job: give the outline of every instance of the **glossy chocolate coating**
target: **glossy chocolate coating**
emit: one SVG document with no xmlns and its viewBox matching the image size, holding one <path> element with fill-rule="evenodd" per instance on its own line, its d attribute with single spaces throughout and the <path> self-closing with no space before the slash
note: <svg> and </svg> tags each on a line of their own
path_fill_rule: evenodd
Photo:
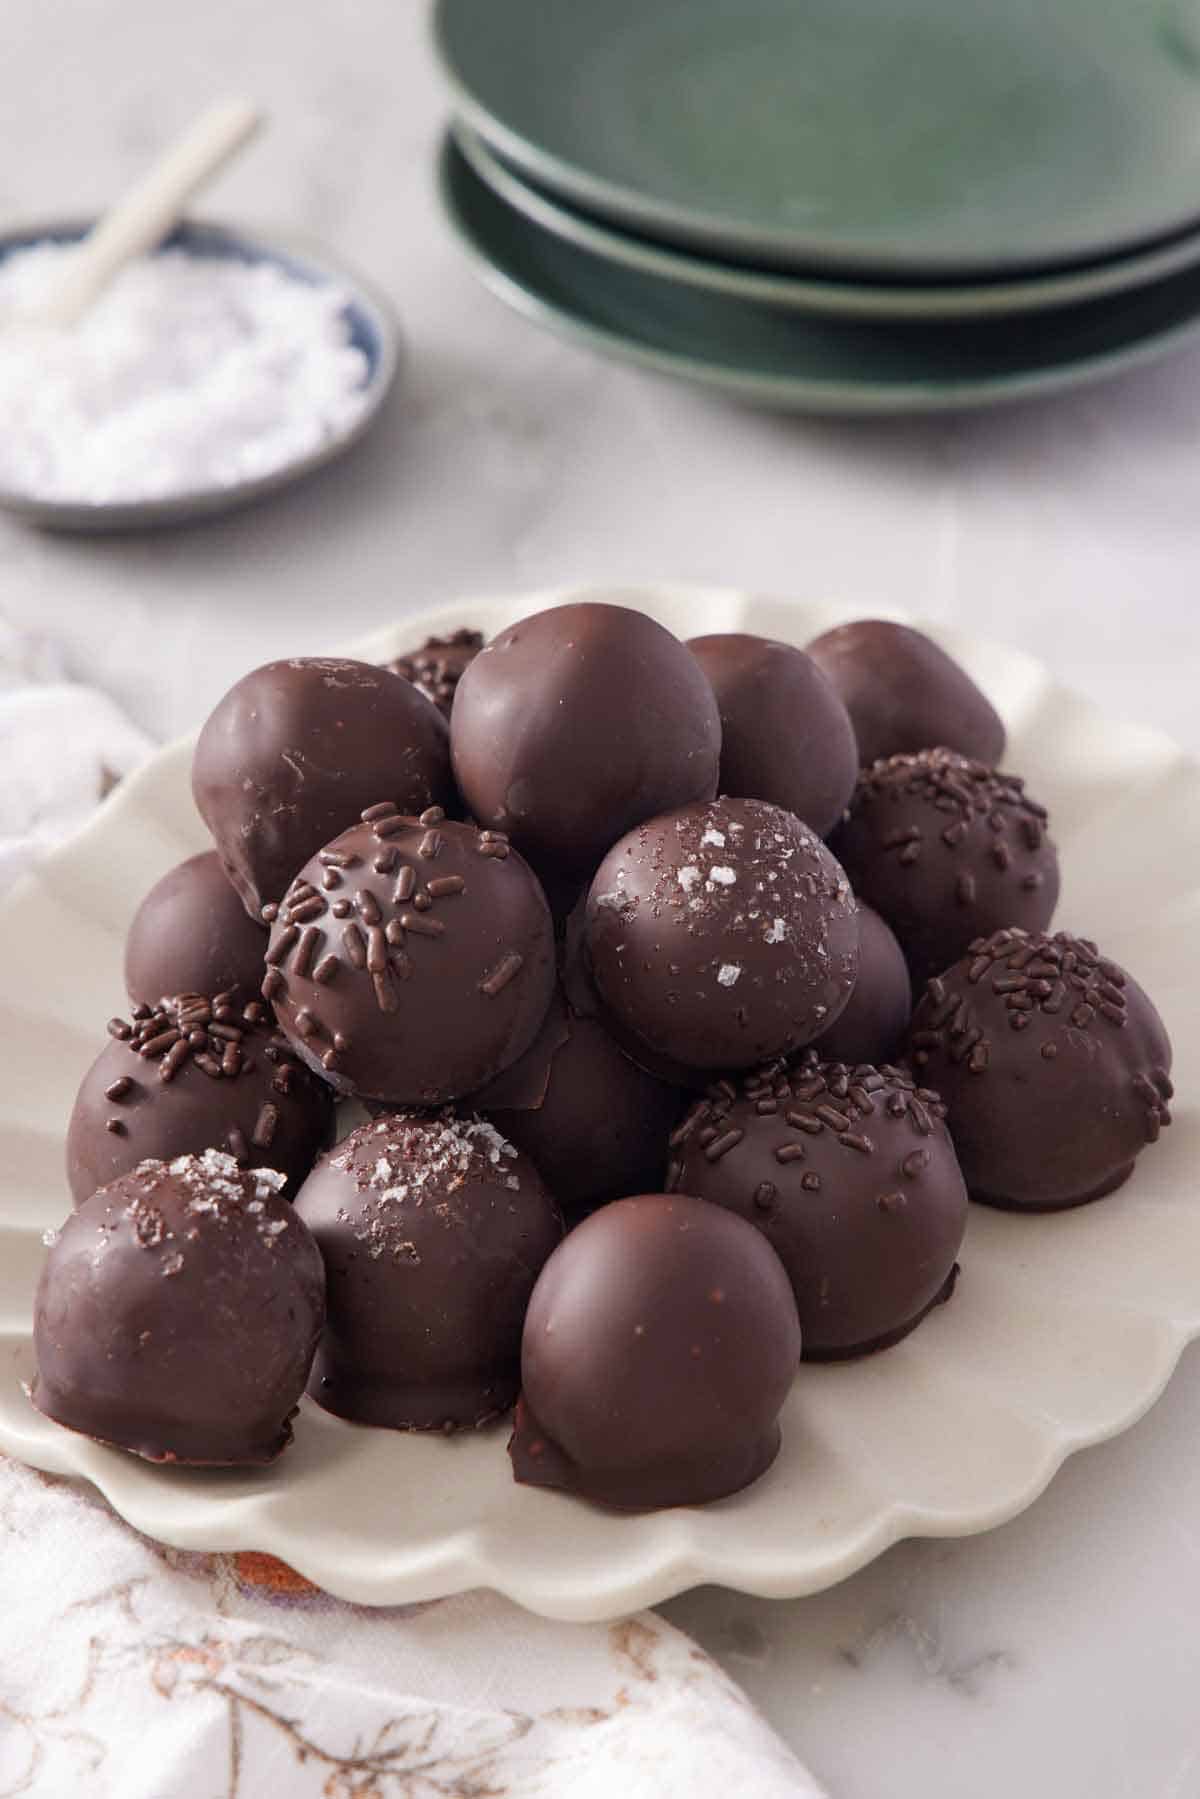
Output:
<svg viewBox="0 0 1200 1799">
<path fill-rule="evenodd" d="M 634 825 L 659 812 L 716 794 L 721 726 L 712 690 L 695 659 L 677 639 L 644 615 L 621 607 L 584 603 L 557 607 L 525 619 L 499 634 L 463 673 L 450 721 L 454 769 L 468 809 L 481 824 L 505 831 L 539 871 L 589 876 L 613 843 Z"/>
<path fill-rule="evenodd" d="M 508 1409 L 518 1389 L 520 1332 L 534 1281 L 562 1234 L 560 1215 L 535 1169 L 484 1120 L 468 1116 L 391 1113 L 359 1126 L 320 1161 L 295 1204 L 319 1244 L 327 1272 L 328 1320 L 309 1383 L 309 1394 L 327 1409 L 347 1418 L 397 1429 L 470 1428 Z"/>
<path fill-rule="evenodd" d="M 929 984 L 913 1015 L 908 1051 L 920 1078 L 939 1088 L 949 1107 L 950 1127 L 972 1198 L 1022 1211 L 1068 1208 L 1112 1191 L 1128 1178 L 1137 1155 L 1169 1122 L 1171 1044 L 1154 1005 L 1129 974 L 1100 954 L 1094 943 L 1062 933 L 1051 935 L 1005 930 L 972 945 L 968 955 Z"/>
<path fill-rule="evenodd" d="M 846 706 L 858 741 L 859 761 L 864 765 L 889 756 L 943 745 L 994 767 L 1002 758 L 1006 741 L 1003 723 L 984 694 L 953 659 L 925 634 L 892 621 L 865 619 L 834 628 L 810 642 L 806 650 L 828 678 Z"/>
<path fill-rule="evenodd" d="M 50 1248 L 37 1293 L 33 1336 L 37 1367 L 32 1399 L 39 1410 L 66 1427 L 152 1460 L 212 1465 L 270 1462 L 292 1439 L 291 1419 L 303 1391 L 324 1318 L 324 1275 L 316 1244 L 279 1191 L 281 1177 L 267 1170 L 243 1171 L 227 1155 L 207 1150 L 203 1156 L 146 1163 L 97 1192 L 67 1219 Z"/>
<path fill-rule="evenodd" d="M 912 1007 L 911 983 L 905 958 L 892 930 L 877 913 L 860 899 L 858 903 L 859 943 L 859 974 L 849 1001 L 831 1028 L 820 1036 L 814 1045 L 822 1059 L 853 1065 L 891 1063 L 897 1059 L 906 1034 Z"/>
<path fill-rule="evenodd" d="M 272 925 L 262 996 L 275 1005 L 281 1026 L 301 1056 L 340 1092 L 395 1105 L 432 1106 L 474 1092 L 518 1059 L 534 1043 L 556 988 L 553 922 L 536 876 L 504 840 L 430 810 L 415 820 L 372 806 L 367 817 L 317 854 L 293 883 Z"/>
<path fill-rule="evenodd" d="M 797 1370 L 802 1339 L 792 1292 L 782 1264 L 761 1235 L 730 1213 L 691 1197 L 654 1194 L 630 1197 L 600 1209 L 573 1231 L 545 1265 L 530 1302 L 521 1346 L 522 1391 L 509 1450 L 518 1482 L 564 1489 L 610 1506 L 636 1510 L 704 1503 L 737 1492 L 759 1477 L 777 1456 L 780 1439 L 779 1414 Z"/>
<path fill-rule="evenodd" d="M 884 917 L 903 949 L 915 986 L 957 960 L 975 938 L 1007 925 L 1040 931 L 1050 922 L 1059 894 L 1059 857 L 1047 833 L 1047 811 L 1025 795 L 1022 781 L 940 748 L 887 759 L 863 770 L 846 818 L 830 841 L 857 894 Z"/>
<path fill-rule="evenodd" d="M 823 838 L 832 830 L 852 794 L 860 765 L 855 737 L 845 706 L 820 669 L 803 651 L 786 644 L 746 634 L 717 634 L 689 640 L 688 646 L 713 686 L 720 714 L 722 737 L 719 788 L 721 794 L 765 800 L 792 812 Z"/>
<path fill-rule="evenodd" d="M 329 1088 L 300 1063 L 260 1002 L 250 1002 L 249 1013 L 239 1004 L 184 994 L 154 1010 L 138 1007 L 131 1021 L 114 1020 L 109 1030 L 117 1032 L 84 1076 L 74 1103 L 66 1138 L 67 1178 L 75 1205 L 81 1205 L 96 1191 L 148 1159 L 169 1161 L 211 1149 L 229 1152 L 242 1167 L 272 1167 L 286 1176 L 285 1198 L 293 1195 L 333 1133 L 333 1099 Z"/>
<path fill-rule="evenodd" d="M 594 878 L 586 906 L 586 948 L 597 991 L 611 1014 L 655 1052 L 692 1069 L 746 1067 L 804 1046 L 832 1023 L 847 1002 L 856 977 L 858 929 L 853 896 L 840 866 L 812 831 L 789 813 L 757 800 L 723 798 L 654 818 L 614 845 Z"/>
<path fill-rule="evenodd" d="M 571 1014 L 567 1022 L 567 1035 L 552 1054 L 542 1103 L 527 1109 L 494 1109 L 489 1113 L 500 1132 L 530 1156 L 572 1224 L 603 1203 L 661 1186 L 667 1158 L 667 1139 L 683 1105 L 680 1091 L 634 1065 L 596 1018 Z"/>
<path fill-rule="evenodd" d="M 385 797 L 400 810 L 417 813 L 431 804 L 455 807 L 445 721 L 407 681 L 388 670 L 360 662 L 327 658 L 294 658 L 265 665 L 245 676 L 222 698 L 200 732 L 193 763 L 193 793 L 228 876 L 252 917 L 259 918 L 262 905 L 277 901 L 305 862 L 357 819 L 362 809 Z"/>
<path fill-rule="evenodd" d="M 898 1069 L 824 1063 L 810 1050 L 790 1072 L 782 1063 L 720 1087 L 693 1109 L 674 1136 L 669 1186 L 724 1206 L 758 1228 L 778 1253 L 793 1285 L 807 1359 L 845 1358 L 885 1347 L 906 1335 L 938 1300 L 949 1296 L 967 1218 L 967 1193 L 938 1098 Z"/>
<path fill-rule="evenodd" d="M 156 1004 L 165 997 L 188 993 L 215 994 L 233 990 L 244 1002 L 258 997 L 268 936 L 263 925 L 251 919 L 225 873 L 215 850 L 191 857 L 173 868 L 149 890 L 134 916 L 126 938 L 124 962 L 126 992 L 134 1003 Z"/>
<path fill-rule="evenodd" d="M 405 652 L 386 665 L 392 671 L 411 683 L 438 707 L 444 717 L 449 718 L 457 686 L 463 672 L 483 647 L 484 639 L 482 632 L 468 628 L 461 628 L 447 637 L 431 636 L 418 648 Z"/>
</svg>

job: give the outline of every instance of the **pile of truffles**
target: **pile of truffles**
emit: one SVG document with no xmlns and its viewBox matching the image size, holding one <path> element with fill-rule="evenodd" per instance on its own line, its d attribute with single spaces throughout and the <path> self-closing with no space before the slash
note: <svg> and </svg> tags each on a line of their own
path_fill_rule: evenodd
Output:
<svg viewBox="0 0 1200 1799">
<path fill-rule="evenodd" d="M 802 650 L 738 633 L 682 643 L 648 617 L 618 606 L 575 604 L 540 612 L 485 642 L 466 628 L 380 666 L 321 657 L 276 661 L 239 680 L 204 724 L 194 756 L 193 791 L 214 847 L 173 869 L 146 895 L 131 924 L 124 963 L 130 1005 L 82 1081 L 66 1137 L 74 1213 L 49 1241 L 36 1307 L 34 1405 L 65 1426 L 151 1459 L 228 1466 L 267 1461 L 286 1447 L 301 1396 L 360 1426 L 453 1433 L 482 1427 L 516 1407 L 509 1449 L 515 1478 L 625 1510 L 700 1503 L 738 1491 L 770 1468 L 799 1364 L 885 1351 L 971 1280 L 957 1281 L 969 1200 L 1031 1213 L 1077 1205 L 1115 1190 L 1169 1120 L 1171 1044 L 1147 994 L 1090 939 L 1050 931 L 1060 876 L 1047 809 L 1002 762 L 1004 725 L 965 672 L 921 633 L 878 620 L 842 626 Z"/>
</svg>

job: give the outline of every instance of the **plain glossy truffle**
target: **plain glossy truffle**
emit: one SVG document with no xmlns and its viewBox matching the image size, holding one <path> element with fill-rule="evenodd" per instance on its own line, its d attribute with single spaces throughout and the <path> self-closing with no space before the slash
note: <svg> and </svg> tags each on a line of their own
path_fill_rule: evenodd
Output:
<svg viewBox="0 0 1200 1799">
<path fill-rule="evenodd" d="M 484 646 L 483 633 L 470 628 L 460 628 L 447 637 L 430 636 L 421 647 L 403 653 L 387 664 L 390 670 L 409 682 L 435 704 L 445 717 L 449 718 L 457 686 L 463 672 Z"/>
<path fill-rule="evenodd" d="M 912 1006 L 911 981 L 903 952 L 892 930 L 872 908 L 858 900 L 859 948 L 859 973 L 849 1000 L 834 1024 L 816 1040 L 815 1048 L 824 1060 L 851 1064 L 893 1062 L 898 1057 L 909 1022 Z"/>
<path fill-rule="evenodd" d="M 658 1055 L 692 1069 L 746 1067 L 804 1046 L 835 1020 L 849 998 L 857 973 L 858 928 L 853 897 L 843 871 L 813 831 L 787 812 L 761 801 L 725 798 L 654 818 L 614 845 L 593 880 L 586 907 L 586 949 L 597 992 L 614 1018 Z"/>
<path fill-rule="evenodd" d="M 950 1109 L 950 1127 L 972 1198 L 1014 1209 L 1037 1211 L 1068 1208 L 1111 1192 L 1127 1179 L 1141 1150 L 1169 1123 L 1171 1044 L 1155 1007 L 1131 976 L 1100 953 L 1093 942 L 1061 933 L 1051 935 L 1005 930 L 972 945 L 966 957 L 930 982 L 913 1016 L 908 1050 L 921 1079 L 939 1088 Z"/>
<path fill-rule="evenodd" d="M 155 1461 L 227 1466 L 269 1462 L 287 1445 L 323 1321 L 324 1275 L 316 1244 L 279 1191 L 283 1177 L 269 1170 L 241 1171 L 231 1157 L 209 1151 L 166 1163 L 148 1161 L 96 1193 L 54 1235 L 35 1299 L 33 1404 L 56 1423 Z"/>
<path fill-rule="evenodd" d="M 1059 858 L 1048 833 L 1046 810 L 1026 795 L 1022 781 L 942 748 L 882 760 L 863 770 L 846 818 L 830 841 L 857 894 L 880 913 L 901 944 L 915 985 L 957 961 L 974 938 L 1008 925 L 1039 931 L 1049 923 L 1059 894 Z"/>
<path fill-rule="evenodd" d="M 323 1407 L 349 1419 L 399 1429 L 470 1428 L 508 1409 L 517 1393 L 522 1323 L 536 1277 L 562 1235 L 558 1211 L 535 1169 L 483 1119 L 393 1113 L 358 1127 L 318 1164 L 295 1204 L 320 1246 L 327 1270 L 328 1322 L 312 1371 L 309 1392 Z"/>
<path fill-rule="evenodd" d="M 711 635 L 690 640 L 687 645 L 708 677 L 718 703 L 722 734 L 719 791 L 725 795 L 763 799 L 791 811 L 823 838 L 833 828 L 854 790 L 859 764 L 855 735 L 844 705 L 820 669 L 802 650 L 773 640 L 737 633 Z"/>
<path fill-rule="evenodd" d="M 242 678 L 217 705 L 200 732 L 193 763 L 193 793 L 228 876 L 252 917 L 259 918 L 263 904 L 278 901 L 303 864 L 321 847 L 351 825 L 364 807 L 386 797 L 400 810 L 417 813 L 433 803 L 455 808 L 445 721 L 408 682 L 387 669 L 341 658 L 295 658 L 264 665 Z"/>
<path fill-rule="evenodd" d="M 481 824 L 506 832 L 540 872 L 589 876 L 616 838 L 651 815 L 716 794 L 721 728 L 713 691 L 695 659 L 674 636 L 643 614 L 615 606 L 585 603 L 557 607 L 528 618 L 500 633 L 462 674 L 450 722 L 454 768 L 469 811 Z"/>
<path fill-rule="evenodd" d="M 516 1480 L 528 1484 L 560 1488 L 616 1508 L 639 1510 L 704 1503 L 737 1492 L 765 1473 L 779 1451 L 779 1415 L 797 1369 L 802 1338 L 790 1285 L 779 1259 L 761 1235 L 732 1214 L 695 1198 L 656 1194 L 630 1197 L 602 1208 L 571 1233 L 547 1263 L 533 1291 L 522 1339 L 522 1388 L 510 1450 Z"/>
<path fill-rule="evenodd" d="M 191 857 L 170 870 L 147 893 L 134 916 L 126 938 L 124 960 L 126 991 L 133 1002 L 154 1005 L 164 998 L 186 993 L 216 994 L 232 990 L 244 1001 L 256 998 L 261 983 L 267 938 L 265 926 L 251 919 L 213 850 Z"/>
<path fill-rule="evenodd" d="M 867 619 L 837 627 L 816 638 L 806 649 L 844 701 L 857 737 L 860 763 L 865 764 L 896 754 L 943 746 L 993 766 L 1001 760 L 1006 744 L 1004 726 L 988 699 L 959 665 L 925 634 L 889 620 Z"/>
<path fill-rule="evenodd" d="M 382 804 L 314 856 L 288 890 L 272 925 L 263 990 L 297 1052 L 340 1092 L 397 1105 L 433 1106 L 476 1091 L 530 1048 L 542 1025 L 555 989 L 555 934 L 545 898 L 533 873 L 502 837 L 445 819 L 438 808 L 408 819 Z"/>
<path fill-rule="evenodd" d="M 75 1205 L 146 1159 L 170 1161 L 211 1148 L 230 1153 L 241 1167 L 266 1166 L 279 1170 L 286 1179 L 285 1195 L 292 1196 L 333 1133 L 333 1094 L 296 1057 L 260 1002 L 250 1002 L 249 1012 L 230 998 L 185 994 L 153 1010 L 140 1006 L 130 1021 L 114 1020 L 109 1029 L 115 1034 L 88 1071 L 79 1088 L 67 1129 L 66 1154 L 68 1181 Z"/>
<path fill-rule="evenodd" d="M 776 1250 L 793 1284 L 807 1359 L 845 1358 L 884 1348 L 909 1333 L 936 1302 L 949 1296 L 967 1218 L 967 1194 L 939 1099 L 898 1068 L 850 1067 L 822 1061 L 810 1050 L 791 1071 L 781 1064 L 746 1077 L 739 1087 L 726 1082 L 695 1106 L 673 1137 L 674 1158 L 668 1184 L 727 1208 L 759 1229 Z"/>
<path fill-rule="evenodd" d="M 570 1223 L 605 1203 L 661 1185 L 667 1157 L 667 1138 L 681 1110 L 681 1093 L 633 1064 L 597 1019 L 572 1014 L 567 1021 L 566 1035 L 550 1058 L 543 1098 L 535 1108 L 493 1109 L 490 1115 L 503 1134 L 528 1154 L 552 1189 Z"/>
</svg>

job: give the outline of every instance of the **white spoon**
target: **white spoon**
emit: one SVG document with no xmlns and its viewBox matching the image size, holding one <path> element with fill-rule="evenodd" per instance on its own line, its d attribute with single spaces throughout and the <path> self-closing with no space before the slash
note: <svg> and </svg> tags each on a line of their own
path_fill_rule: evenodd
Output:
<svg viewBox="0 0 1200 1799">
<path fill-rule="evenodd" d="M 245 100 L 230 100 L 211 107 L 109 211 L 105 213 L 73 252 L 62 283 L 46 302 L 20 316 L 19 325 L 73 326 L 123 265 L 159 244 L 178 222 L 189 200 L 248 142 L 262 123 L 262 111 Z"/>
</svg>

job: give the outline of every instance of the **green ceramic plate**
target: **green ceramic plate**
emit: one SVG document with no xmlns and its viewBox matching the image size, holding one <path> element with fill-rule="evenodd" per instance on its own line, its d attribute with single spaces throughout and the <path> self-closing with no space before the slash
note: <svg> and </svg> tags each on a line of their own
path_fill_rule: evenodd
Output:
<svg viewBox="0 0 1200 1799">
<path fill-rule="evenodd" d="M 614 263 L 706 291 L 805 312 L 857 318 L 912 319 L 1002 317 L 1072 304 L 1148 284 L 1200 264 L 1200 229 L 1152 250 L 1039 277 L 969 284 L 951 282 L 894 284 L 857 280 L 815 280 L 707 258 L 612 228 L 556 199 L 514 171 L 470 128 L 459 122 L 452 131 L 459 148 L 477 175 L 514 209 L 546 231 Z"/>
<path fill-rule="evenodd" d="M 1186 229 L 1200 218 L 1200 0 L 762 0 L 436 0 L 435 37 L 463 115 L 505 158 L 546 187 L 625 226 L 716 253 L 779 263 L 898 273 L 985 273 L 1092 259 Z"/>
<path fill-rule="evenodd" d="M 448 135 L 440 152 L 439 181 L 447 215 L 489 286 L 518 310 L 561 335 L 607 354 L 773 407 L 825 414 L 873 414 L 961 410 L 1044 394 L 1113 374 L 1156 356 L 1200 331 L 1200 270 L 1124 296 L 1012 321 L 961 323 L 883 323 L 817 318 L 702 291 L 613 264 L 550 235 L 512 209 L 480 180 Z"/>
</svg>

